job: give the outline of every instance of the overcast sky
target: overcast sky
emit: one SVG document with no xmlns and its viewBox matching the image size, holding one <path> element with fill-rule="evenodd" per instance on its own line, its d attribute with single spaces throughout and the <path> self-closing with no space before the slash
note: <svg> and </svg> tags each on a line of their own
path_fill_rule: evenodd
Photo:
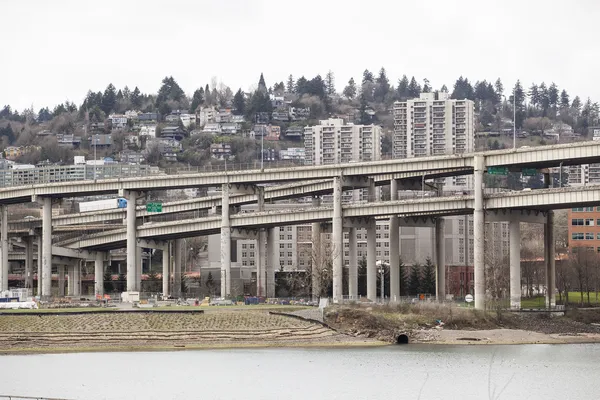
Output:
<svg viewBox="0 0 600 400">
<path fill-rule="evenodd" d="M 337 91 L 341 91 L 351 76 L 359 82 L 365 67 L 376 73 L 384 65 L 393 85 L 403 73 L 421 80 L 427 77 L 436 90 L 444 83 L 450 88 L 461 74 L 473 81 L 501 77 L 506 88 L 512 87 L 518 77 L 526 88 L 533 82 L 554 82 L 570 94 L 600 100 L 600 88 L 595 80 L 600 64 L 597 48 L 600 4 L 597 0 L 460 0 L 408 1 L 404 0 L 330 1 L 235 0 L 155 1 L 106 0 L 99 2 L 76 0 L 0 0 L 0 107 L 8 103 L 14 108 L 53 106 L 68 99 L 80 105 L 88 90 L 103 91 L 110 81 L 118 88 L 138 86 L 142 92 L 157 92 L 163 76 L 172 75 L 188 94 L 210 82 L 212 77 L 236 90 L 240 87 L 246 90 L 257 83 L 262 71 L 268 86 L 287 79 L 287 75 L 313 77 L 331 70 L 335 73 Z"/>
</svg>

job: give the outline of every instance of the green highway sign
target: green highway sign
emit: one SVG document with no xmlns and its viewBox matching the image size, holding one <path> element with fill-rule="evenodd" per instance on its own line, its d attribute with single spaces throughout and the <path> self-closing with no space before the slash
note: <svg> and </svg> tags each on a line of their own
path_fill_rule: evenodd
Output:
<svg viewBox="0 0 600 400">
<path fill-rule="evenodd" d="M 538 170 L 537 169 L 529 168 L 523 168 L 522 171 L 522 175 L 525 176 L 535 176 L 538 174 Z"/>
<path fill-rule="evenodd" d="M 149 212 L 158 212 L 158 213 L 162 212 L 162 203 L 147 203 L 146 206 L 146 211 Z"/>
<path fill-rule="evenodd" d="M 508 175 L 508 168 L 506 167 L 488 167 L 487 169 L 487 173 L 491 175 Z"/>
</svg>

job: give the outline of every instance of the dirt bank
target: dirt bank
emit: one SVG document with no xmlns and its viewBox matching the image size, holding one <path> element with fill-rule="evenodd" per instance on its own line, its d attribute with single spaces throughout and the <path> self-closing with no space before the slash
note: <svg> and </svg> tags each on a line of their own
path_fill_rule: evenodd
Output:
<svg viewBox="0 0 600 400">
<path fill-rule="evenodd" d="M 0 315 L 0 353 L 75 351 L 153 350 L 223 347 L 315 346 L 366 345 L 378 344 L 377 340 L 345 335 L 320 324 L 281 315 L 270 315 L 268 311 L 209 310 L 205 313 L 114 313 L 34 315 Z"/>
<path fill-rule="evenodd" d="M 431 304 L 427 305 L 388 307 L 375 306 L 365 307 L 336 307 L 329 309 L 325 316 L 325 322 L 340 332 L 357 337 L 372 338 L 394 344 L 400 334 L 407 334 L 411 342 L 449 344 L 498 344 L 543 343 L 569 343 L 600 342 L 600 310 L 569 311 L 563 316 L 550 316 L 546 314 L 534 313 L 492 312 L 485 313 L 449 305 Z"/>
</svg>

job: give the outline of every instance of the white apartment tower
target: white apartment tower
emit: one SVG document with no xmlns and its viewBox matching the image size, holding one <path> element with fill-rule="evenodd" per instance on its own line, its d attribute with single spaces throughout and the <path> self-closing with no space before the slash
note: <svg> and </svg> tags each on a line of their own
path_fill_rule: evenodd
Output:
<svg viewBox="0 0 600 400">
<path fill-rule="evenodd" d="M 357 125 L 350 123 L 344 123 L 343 119 L 331 119 L 319 121 L 319 125 L 305 127 L 304 133 L 305 153 L 305 165 L 320 165 L 377 160 L 381 159 L 381 138 L 382 130 L 380 126 L 374 125 Z"/>
</svg>

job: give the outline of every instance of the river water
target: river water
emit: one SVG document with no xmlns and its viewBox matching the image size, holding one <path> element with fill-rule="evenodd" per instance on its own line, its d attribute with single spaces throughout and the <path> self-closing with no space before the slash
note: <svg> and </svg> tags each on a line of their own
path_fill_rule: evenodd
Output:
<svg viewBox="0 0 600 400">
<path fill-rule="evenodd" d="M 365 348 L 318 348 L 210 350 L 163 352 L 93 353 L 0 356 L 0 394 L 55 397 L 71 399 L 232 399 L 413 399 L 545 399 L 600 399 L 600 344 L 582 344 L 577 345 L 452 346 L 420 345 L 392 346 Z"/>
</svg>

